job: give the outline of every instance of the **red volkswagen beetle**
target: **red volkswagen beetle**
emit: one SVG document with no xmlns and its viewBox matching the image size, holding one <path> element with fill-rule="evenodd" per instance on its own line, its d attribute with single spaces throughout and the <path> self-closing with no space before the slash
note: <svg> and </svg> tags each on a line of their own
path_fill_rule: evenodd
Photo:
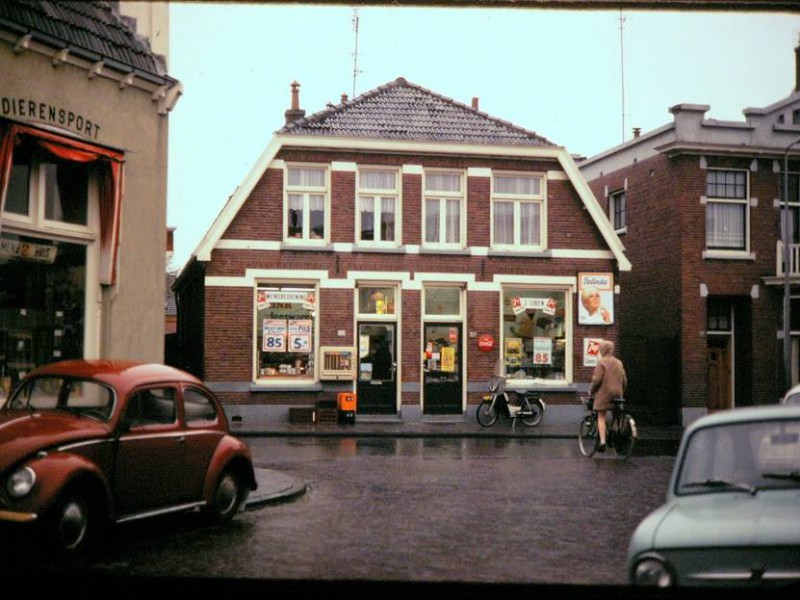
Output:
<svg viewBox="0 0 800 600">
<path fill-rule="evenodd" d="M 69 552 L 84 548 L 102 524 L 122 522 L 172 512 L 199 508 L 218 522 L 231 521 L 256 485 L 251 457 L 247 445 L 230 434 L 225 414 L 212 392 L 196 377 L 169 366 L 126 361 L 74 360 L 45 365 L 27 374 L 0 410 L 0 527 L 15 523 L 33 527 L 56 549 Z"/>
</svg>

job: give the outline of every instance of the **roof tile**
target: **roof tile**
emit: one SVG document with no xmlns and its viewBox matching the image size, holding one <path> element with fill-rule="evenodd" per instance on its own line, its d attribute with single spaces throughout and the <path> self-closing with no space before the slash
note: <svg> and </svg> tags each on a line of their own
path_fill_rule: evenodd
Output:
<svg viewBox="0 0 800 600">
<path fill-rule="evenodd" d="M 324 110 L 285 125 L 278 133 L 286 134 L 446 142 L 523 146 L 556 146 L 552 142 L 534 132 L 522 128 L 409 82 L 402 77 L 378 87 L 352 100 L 329 106 Z"/>
</svg>

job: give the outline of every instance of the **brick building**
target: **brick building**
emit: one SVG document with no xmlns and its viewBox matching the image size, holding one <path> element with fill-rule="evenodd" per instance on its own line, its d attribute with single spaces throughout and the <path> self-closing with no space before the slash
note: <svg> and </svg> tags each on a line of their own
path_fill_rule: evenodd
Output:
<svg viewBox="0 0 800 600">
<path fill-rule="evenodd" d="M 358 416 L 410 420 L 436 416 L 464 418 L 479 400 L 495 367 L 505 371 L 510 387 L 542 390 L 549 405 L 577 407 L 575 394 L 586 389 L 594 358 L 592 340 L 618 336 L 613 310 L 619 272 L 631 268 L 619 240 L 567 151 L 541 136 L 480 112 L 476 101 L 467 106 L 400 78 L 351 100 L 345 98 L 308 117 L 300 107 L 299 85 L 294 83 L 286 121 L 216 219 L 178 277 L 175 287 L 178 304 L 178 335 L 182 366 L 203 378 L 221 396 L 234 420 L 287 419 L 288 408 L 333 400 L 341 392 L 356 392 Z M 598 322 L 583 313 L 578 290 L 602 297 L 610 312 Z"/>
<path fill-rule="evenodd" d="M 4 394 L 29 370 L 55 360 L 73 358 L 124 358 L 161 362 L 164 355 L 164 249 L 166 245 L 166 220 L 168 116 L 181 94 L 182 84 L 168 75 L 164 58 L 154 53 L 147 40 L 136 30 L 135 22 L 122 16 L 117 2 L 58 2 L 10 0 L 0 3 L 0 281 L 0 395 Z"/>
<path fill-rule="evenodd" d="M 797 301 L 800 197 L 798 193 L 800 124 L 800 52 L 798 48 L 796 87 L 788 96 L 764 108 L 745 108 L 743 122 L 706 119 L 707 105 L 679 104 L 670 109 L 674 121 L 643 135 L 636 132 L 632 140 L 578 163 L 581 171 L 606 210 L 636 269 L 621 275 L 622 290 L 619 307 L 621 357 L 625 358 L 631 380 L 628 396 L 659 421 L 684 424 L 709 411 L 748 405 L 774 403 L 783 394 L 789 377 L 796 384 L 800 359 L 800 305 Z M 782 234 L 784 163 L 788 162 L 788 213 L 791 233 L 791 357 L 789 373 L 784 369 L 783 318 L 784 279 Z"/>
</svg>

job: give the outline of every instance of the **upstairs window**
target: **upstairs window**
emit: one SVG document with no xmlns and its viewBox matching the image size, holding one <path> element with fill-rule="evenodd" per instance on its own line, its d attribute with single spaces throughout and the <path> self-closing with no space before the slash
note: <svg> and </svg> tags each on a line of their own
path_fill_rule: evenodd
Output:
<svg viewBox="0 0 800 600">
<path fill-rule="evenodd" d="M 90 187 L 92 164 L 63 160 L 39 149 L 31 143 L 24 142 L 14 152 L 3 215 L 8 221 L 19 221 L 30 225 L 78 231 L 85 231 L 90 224 Z"/>
<path fill-rule="evenodd" d="M 611 193 L 609 196 L 609 217 L 616 232 L 620 232 L 626 228 L 626 192 L 622 190 L 620 191 Z"/>
<path fill-rule="evenodd" d="M 795 244 L 800 243 L 800 176 L 796 173 L 789 173 L 787 182 L 788 186 L 788 214 L 784 194 L 784 182 L 783 175 L 781 176 L 780 191 L 781 229 L 779 233 L 780 238 L 783 239 L 785 223 L 787 218 L 789 219 L 789 229 L 790 243 Z"/>
<path fill-rule="evenodd" d="M 357 222 L 358 240 L 362 243 L 380 245 L 396 245 L 398 233 L 397 229 L 399 210 L 399 179 L 397 171 L 391 170 L 365 169 L 359 172 L 358 193 L 358 211 Z"/>
<path fill-rule="evenodd" d="M 521 247 L 538 248 L 542 247 L 543 231 L 543 185 L 541 176 L 525 174 L 494 174 L 492 182 L 492 191 L 493 247 Z"/>
<path fill-rule="evenodd" d="M 743 251 L 747 249 L 748 217 L 748 184 L 746 171 L 722 170 L 709 169 L 707 173 L 706 196 L 706 245 L 708 249 Z"/>
<path fill-rule="evenodd" d="M 426 172 L 424 179 L 424 239 L 426 245 L 435 245 L 456 248 L 461 248 L 464 235 L 463 211 L 464 195 L 463 174 L 459 172 Z"/>
<path fill-rule="evenodd" d="M 326 167 L 298 166 L 289 166 L 286 171 L 285 187 L 286 191 L 286 211 L 285 215 L 286 225 L 285 229 L 287 241 L 297 240 L 322 242 L 326 239 L 327 205 L 327 171 Z"/>
</svg>

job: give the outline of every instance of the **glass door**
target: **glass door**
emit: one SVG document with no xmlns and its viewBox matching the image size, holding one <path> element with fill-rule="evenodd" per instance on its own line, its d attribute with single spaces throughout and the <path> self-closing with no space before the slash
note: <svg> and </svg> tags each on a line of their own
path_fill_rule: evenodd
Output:
<svg viewBox="0 0 800 600">
<path fill-rule="evenodd" d="M 462 378 L 462 323 L 426 323 L 424 329 L 423 350 L 423 414 L 462 414 L 463 383 Z"/>
<path fill-rule="evenodd" d="M 358 323 L 359 355 L 357 390 L 357 414 L 395 414 L 397 410 L 396 349 L 395 323 Z"/>
</svg>

